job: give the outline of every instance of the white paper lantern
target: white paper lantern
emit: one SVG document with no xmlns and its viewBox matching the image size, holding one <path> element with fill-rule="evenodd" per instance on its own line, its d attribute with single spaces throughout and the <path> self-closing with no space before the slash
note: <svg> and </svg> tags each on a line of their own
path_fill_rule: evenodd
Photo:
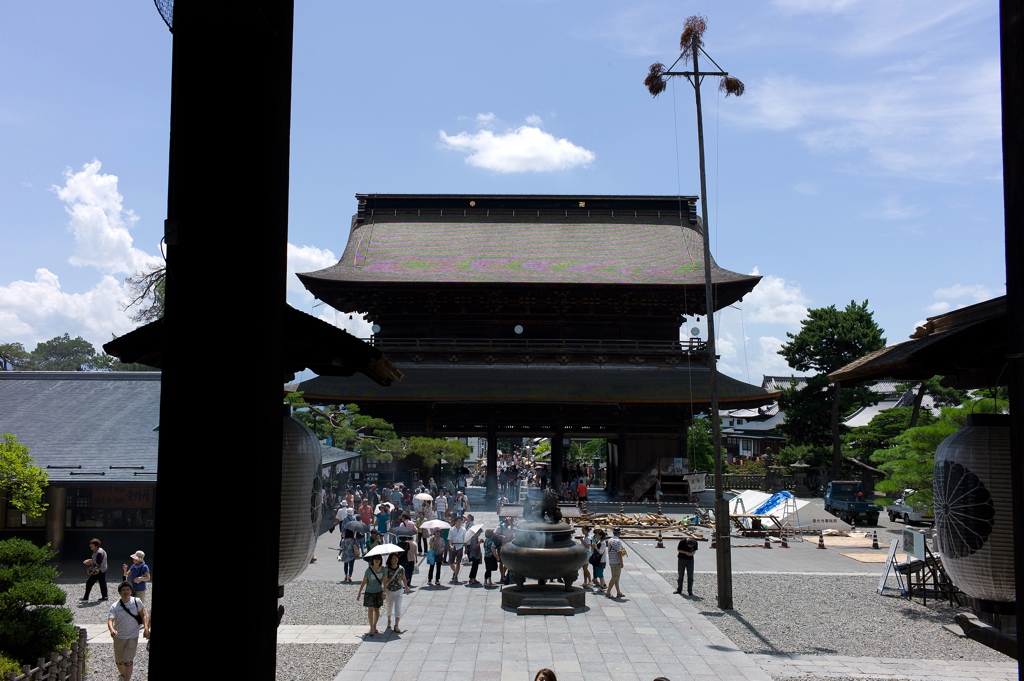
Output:
<svg viewBox="0 0 1024 681">
<path fill-rule="evenodd" d="M 282 442 L 283 446 L 282 459 L 279 574 L 279 585 L 284 585 L 298 577 L 309 564 L 316 546 L 322 514 L 320 467 L 322 459 L 320 444 L 315 434 L 306 426 L 290 416 L 285 416 Z"/>
<path fill-rule="evenodd" d="M 935 455 L 934 496 L 937 546 L 944 566 L 954 584 L 968 595 L 978 599 L 1000 602 L 1014 602 L 1015 597 L 1009 417 L 997 415 L 971 415 L 967 427 L 946 438 L 938 447 Z"/>
</svg>

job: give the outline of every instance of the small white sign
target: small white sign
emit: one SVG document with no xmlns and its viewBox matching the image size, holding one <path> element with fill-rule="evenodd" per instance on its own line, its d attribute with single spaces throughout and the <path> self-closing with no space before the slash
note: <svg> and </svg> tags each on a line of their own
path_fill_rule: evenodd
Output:
<svg viewBox="0 0 1024 681">
<path fill-rule="evenodd" d="M 909 556 L 922 560 L 926 559 L 926 535 L 922 532 L 909 529 L 903 529 L 903 548 L 905 553 Z"/>
</svg>

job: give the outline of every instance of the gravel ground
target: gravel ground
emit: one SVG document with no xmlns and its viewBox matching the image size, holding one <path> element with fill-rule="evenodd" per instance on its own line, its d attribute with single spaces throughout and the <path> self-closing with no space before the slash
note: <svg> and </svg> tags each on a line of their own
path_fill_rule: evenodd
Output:
<svg viewBox="0 0 1024 681">
<path fill-rule="evenodd" d="M 358 644 L 312 644 L 308 645 L 291 644 L 278 646 L 276 680 L 281 681 L 332 681 L 342 670 L 344 666 L 358 649 Z"/>
<path fill-rule="evenodd" d="M 722 611 L 717 608 L 717 581 L 713 575 L 701 574 L 695 578 L 693 601 L 698 610 L 745 652 L 755 654 L 797 654 L 982 661 L 993 660 L 1005 661 L 1010 659 L 976 642 L 956 636 L 941 627 L 953 622 L 954 610 L 944 604 L 923 606 L 918 599 L 912 602 L 895 595 L 880 596 L 875 593 L 878 577 L 733 574 L 734 611 Z M 676 574 L 663 573 L 663 577 L 674 589 Z"/>
<path fill-rule="evenodd" d="M 356 599 L 359 583 L 355 582 L 348 584 L 331 581 L 299 581 L 286 585 L 283 601 L 285 611 L 281 625 L 360 625 L 367 623 L 367 610 Z"/>
<path fill-rule="evenodd" d="M 695 577 L 693 602 L 697 609 L 745 652 L 753 654 L 795 654 L 981 661 L 1009 661 L 1008 657 L 969 639 L 958 637 L 942 627 L 954 623 L 954 615 L 970 608 L 955 608 L 930 599 L 926 608 L 918 598 L 911 602 L 888 590 L 884 596 L 875 593 L 879 577 L 733 574 L 734 611 L 722 611 L 717 608 L 717 579 L 712 575 L 702 574 Z M 858 529 L 870 531 L 877 529 L 880 543 L 884 546 L 893 538 L 901 537 L 904 524 L 891 521 L 883 514 L 877 527 L 865 526 Z M 676 573 L 661 573 L 674 590 L 676 582 Z M 861 565 L 851 561 L 851 568 L 881 569 L 882 565 Z M 930 527 L 917 527 L 921 531 L 930 532 Z"/>
</svg>

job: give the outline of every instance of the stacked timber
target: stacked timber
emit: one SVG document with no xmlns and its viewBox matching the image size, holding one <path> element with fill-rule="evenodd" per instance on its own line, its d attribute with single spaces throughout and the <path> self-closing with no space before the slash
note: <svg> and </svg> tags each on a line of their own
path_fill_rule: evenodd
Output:
<svg viewBox="0 0 1024 681">
<path fill-rule="evenodd" d="M 578 526 L 602 527 L 621 527 L 620 537 L 624 539 L 657 539 L 660 532 L 663 537 L 672 537 L 676 538 L 691 537 L 700 541 L 707 541 L 699 529 L 703 525 L 696 525 L 664 515 L 651 512 L 646 514 L 636 513 L 632 514 L 622 513 L 594 513 L 584 514 L 575 521 Z"/>
</svg>

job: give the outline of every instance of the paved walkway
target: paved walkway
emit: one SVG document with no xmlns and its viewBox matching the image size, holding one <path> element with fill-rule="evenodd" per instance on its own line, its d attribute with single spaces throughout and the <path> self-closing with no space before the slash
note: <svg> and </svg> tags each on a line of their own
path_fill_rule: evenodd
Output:
<svg viewBox="0 0 1024 681">
<path fill-rule="evenodd" d="M 462 586 L 421 588 L 406 601 L 407 611 L 402 620 L 404 634 L 367 638 L 336 680 L 340 681 L 399 681 L 455 675 L 471 681 L 531 681 L 538 668 L 551 667 L 562 681 L 648 681 L 661 675 L 673 679 L 769 681 L 769 677 L 752 658 L 738 649 L 682 597 L 672 594 L 665 581 L 644 564 L 644 569 L 626 569 L 621 580 L 625 598 L 619 601 L 587 595 L 588 609 L 573 616 L 519 616 L 501 608 L 500 591 Z"/>
</svg>

